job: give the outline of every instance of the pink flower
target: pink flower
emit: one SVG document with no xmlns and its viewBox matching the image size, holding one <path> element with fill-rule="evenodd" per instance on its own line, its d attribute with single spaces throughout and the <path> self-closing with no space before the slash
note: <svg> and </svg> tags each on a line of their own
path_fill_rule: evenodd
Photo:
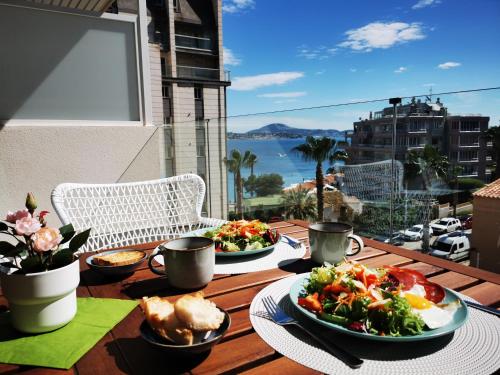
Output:
<svg viewBox="0 0 500 375">
<path fill-rule="evenodd" d="M 16 226 L 15 224 L 16 231 L 18 235 L 22 235 L 29 236 L 36 232 L 40 230 L 41 226 L 39 220 L 32 218 L 30 214 L 27 214 L 29 215 L 18 220 L 16 220 Z"/>
<path fill-rule="evenodd" d="M 13 212 L 9 211 L 7 213 L 6 221 L 10 223 L 16 223 L 16 221 L 28 216 L 30 216 L 30 215 L 27 209 L 22 209 L 24 210 L 18 210 L 17 212 Z"/>
<path fill-rule="evenodd" d="M 33 237 L 33 249 L 38 252 L 43 252 L 52 250 L 56 249 L 59 244 L 62 240 L 62 237 L 58 229 L 54 228 L 46 227 L 37 231 Z"/>
</svg>

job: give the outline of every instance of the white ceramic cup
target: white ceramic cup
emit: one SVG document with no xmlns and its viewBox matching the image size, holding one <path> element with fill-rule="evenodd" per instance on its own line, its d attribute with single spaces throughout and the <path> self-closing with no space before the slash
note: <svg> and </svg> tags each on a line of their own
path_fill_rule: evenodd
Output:
<svg viewBox="0 0 500 375">
<path fill-rule="evenodd" d="M 327 262 L 333 264 L 342 261 L 346 256 L 350 256 L 358 254 L 364 248 L 364 244 L 361 238 L 353 234 L 353 227 L 347 224 L 332 222 L 320 222 L 309 225 L 309 235 L 311 258 L 317 263 L 322 263 Z M 358 243 L 358 249 L 352 253 L 352 239 Z"/>
</svg>

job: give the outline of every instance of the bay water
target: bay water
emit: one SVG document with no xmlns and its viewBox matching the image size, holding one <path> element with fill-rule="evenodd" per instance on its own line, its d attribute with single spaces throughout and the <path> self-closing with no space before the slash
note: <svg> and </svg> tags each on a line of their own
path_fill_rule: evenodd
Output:
<svg viewBox="0 0 500 375">
<path fill-rule="evenodd" d="M 300 155 L 291 151 L 294 147 L 305 142 L 304 138 L 291 139 L 285 138 L 283 139 L 227 139 L 227 145 L 228 157 L 231 150 L 238 149 L 242 154 L 248 150 L 257 155 L 257 161 L 254 167 L 254 174 L 257 175 L 275 173 L 280 174 L 283 178 L 285 187 L 295 183 L 301 183 L 305 180 L 311 180 L 315 178 L 315 172 L 316 162 L 305 162 Z M 228 197 L 230 202 L 235 202 L 234 179 L 234 175 L 228 172 Z M 247 178 L 250 174 L 250 169 L 242 169 L 242 177 Z M 326 161 L 323 165 L 324 173 L 331 166 Z"/>
</svg>

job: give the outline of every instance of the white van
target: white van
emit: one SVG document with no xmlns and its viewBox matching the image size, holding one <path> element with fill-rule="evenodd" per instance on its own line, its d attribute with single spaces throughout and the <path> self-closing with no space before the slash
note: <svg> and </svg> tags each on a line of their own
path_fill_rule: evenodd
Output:
<svg viewBox="0 0 500 375">
<path fill-rule="evenodd" d="M 469 256 L 470 244 L 469 238 L 461 232 L 455 232 L 453 233 L 447 234 L 439 236 L 431 246 L 431 255 L 442 258 L 454 261 L 459 261 L 464 259 Z"/>
<path fill-rule="evenodd" d="M 429 226 L 432 228 L 434 234 L 439 234 L 448 233 L 461 229 L 461 223 L 459 219 L 453 218 L 443 218 Z"/>
</svg>

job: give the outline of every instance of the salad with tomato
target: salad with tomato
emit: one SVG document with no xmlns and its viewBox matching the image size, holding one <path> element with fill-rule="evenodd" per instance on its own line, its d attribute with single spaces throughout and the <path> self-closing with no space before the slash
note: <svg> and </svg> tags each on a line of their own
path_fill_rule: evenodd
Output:
<svg viewBox="0 0 500 375">
<path fill-rule="evenodd" d="M 215 242 L 215 252 L 235 252 L 251 250 L 256 250 L 265 248 L 275 244 L 279 239 L 279 235 L 276 230 L 272 230 L 268 225 L 258 220 L 246 221 L 248 220 L 238 220 L 229 222 L 216 229 L 205 232 L 204 237 L 212 238 Z"/>
<path fill-rule="evenodd" d="M 459 300 L 449 303 L 442 303 L 446 294 L 441 286 L 427 280 L 424 275 L 414 270 L 388 266 L 373 269 L 353 261 L 344 261 L 338 265 L 313 268 L 308 280 L 304 287 L 305 293 L 298 298 L 298 305 L 316 314 L 318 318 L 344 327 L 351 330 L 380 336 L 405 336 L 422 334 L 425 329 L 434 329 L 445 326 L 453 320 L 453 316 L 460 304 Z"/>
</svg>

